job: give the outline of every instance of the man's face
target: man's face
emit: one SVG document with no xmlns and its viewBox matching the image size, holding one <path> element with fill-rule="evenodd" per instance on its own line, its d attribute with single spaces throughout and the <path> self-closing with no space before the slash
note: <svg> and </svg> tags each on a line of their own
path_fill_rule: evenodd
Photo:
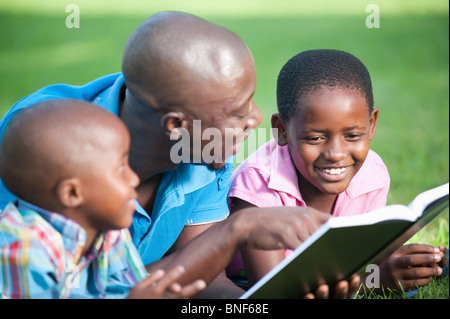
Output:
<svg viewBox="0 0 450 319">
<path fill-rule="evenodd" d="M 171 142 L 167 144 L 171 149 L 168 154 L 175 165 L 180 162 L 171 157 L 173 153 L 179 158 L 178 146 L 183 145 L 183 156 L 182 161 L 197 164 L 207 165 L 211 169 L 222 169 L 225 165 L 226 159 L 238 152 L 241 144 L 255 127 L 260 124 L 262 119 L 261 113 L 254 103 L 253 97 L 256 87 L 256 73 L 253 58 L 248 50 L 237 56 L 227 46 L 208 51 L 205 56 L 192 54 L 187 54 L 187 61 L 180 60 L 178 64 L 171 65 L 174 70 L 166 73 L 177 75 L 159 83 L 157 87 L 128 87 L 129 92 L 132 88 L 134 96 L 142 103 L 136 103 L 127 111 L 133 113 L 134 118 L 131 130 L 135 144 L 141 144 L 139 151 L 143 159 L 143 153 L 155 152 L 154 145 L 154 130 L 149 130 L 160 123 L 164 131 L 169 131 L 171 141 L 180 137 L 171 138 L 176 129 L 180 129 L 182 143 Z M 148 142 L 140 143 L 136 142 L 137 137 L 143 139 Z M 168 127 L 163 122 L 169 118 L 171 123 Z M 155 122 L 155 111 L 161 117 Z M 132 155 L 137 151 L 132 142 Z M 186 155 L 184 151 L 186 143 L 188 149 Z M 159 148 L 158 152 L 166 152 Z M 134 134 L 139 129 L 139 134 Z M 147 110 L 152 107 L 152 111 Z"/>
<path fill-rule="evenodd" d="M 256 87 L 256 73 L 253 61 L 243 64 L 241 72 L 238 72 L 239 76 L 235 76 L 230 79 L 223 79 L 220 81 L 214 81 L 207 86 L 202 87 L 202 92 L 198 96 L 193 120 L 199 120 L 201 121 L 201 129 L 192 129 L 190 133 L 193 140 L 192 149 L 192 158 L 197 159 L 201 157 L 203 163 L 206 163 L 210 169 L 220 169 L 224 167 L 226 159 L 239 151 L 241 143 L 247 138 L 251 130 L 255 129 L 262 121 L 262 115 L 254 102 L 253 97 Z M 201 147 L 193 147 L 199 143 Z M 197 121 L 193 124 L 200 124 Z"/>
</svg>

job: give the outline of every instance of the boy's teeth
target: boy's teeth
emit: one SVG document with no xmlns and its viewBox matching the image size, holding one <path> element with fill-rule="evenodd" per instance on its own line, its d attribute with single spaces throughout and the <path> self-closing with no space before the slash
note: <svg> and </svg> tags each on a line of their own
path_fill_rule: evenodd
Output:
<svg viewBox="0 0 450 319">
<path fill-rule="evenodd" d="M 342 168 L 338 168 L 334 169 L 336 168 L 328 169 L 323 169 L 321 170 L 329 174 L 333 175 L 337 175 L 343 173 L 346 169 L 346 167 Z"/>
</svg>

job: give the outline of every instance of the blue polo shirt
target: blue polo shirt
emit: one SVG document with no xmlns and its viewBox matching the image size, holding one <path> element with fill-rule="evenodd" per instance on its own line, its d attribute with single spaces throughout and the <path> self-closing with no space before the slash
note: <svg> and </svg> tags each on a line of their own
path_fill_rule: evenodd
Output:
<svg viewBox="0 0 450 319">
<path fill-rule="evenodd" d="M 227 197 L 233 165 L 233 156 L 227 160 L 224 170 L 212 171 L 203 165 L 180 164 L 177 169 L 163 174 L 157 193 L 152 212 L 146 212 L 138 203 L 130 231 L 133 240 L 144 263 L 148 264 L 162 258 L 178 237 L 183 228 L 188 225 L 195 225 L 223 220 L 229 213 L 227 201 Z M 8 123 L 19 110 L 44 100 L 59 98 L 72 98 L 91 102 L 112 112 L 117 115 L 119 111 L 119 96 L 125 80 L 120 72 L 102 77 L 82 86 L 59 84 L 48 86 L 18 101 L 4 116 L 0 122 L 0 140 Z M 0 180 L 0 211 L 11 201 L 16 200 L 15 196 L 8 191 Z"/>
</svg>

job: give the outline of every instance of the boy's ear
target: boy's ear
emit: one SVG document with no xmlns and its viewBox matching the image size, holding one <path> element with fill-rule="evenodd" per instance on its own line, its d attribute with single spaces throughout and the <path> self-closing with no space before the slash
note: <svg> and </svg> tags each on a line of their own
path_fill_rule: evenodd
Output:
<svg viewBox="0 0 450 319">
<path fill-rule="evenodd" d="M 188 128 L 188 121 L 186 120 L 186 116 L 181 112 L 172 112 L 174 111 L 166 113 L 162 116 L 160 122 L 163 130 L 168 136 L 179 133 L 178 134 L 181 139 L 182 134 L 181 132 L 173 131 L 181 128 L 186 129 Z"/>
<path fill-rule="evenodd" d="M 272 133 L 273 133 L 278 145 L 283 146 L 287 145 L 287 136 L 284 121 L 279 113 L 274 113 L 271 118 Z"/>
<path fill-rule="evenodd" d="M 378 108 L 374 108 L 371 115 L 369 119 L 370 127 L 369 137 L 370 141 L 375 137 L 376 127 L 377 127 L 377 123 L 379 112 Z"/>
<path fill-rule="evenodd" d="M 67 207 L 73 208 L 78 206 L 82 204 L 84 199 L 81 190 L 81 184 L 78 178 L 68 178 L 60 181 L 57 185 L 56 190 L 59 201 L 60 200 L 61 204 Z"/>
</svg>

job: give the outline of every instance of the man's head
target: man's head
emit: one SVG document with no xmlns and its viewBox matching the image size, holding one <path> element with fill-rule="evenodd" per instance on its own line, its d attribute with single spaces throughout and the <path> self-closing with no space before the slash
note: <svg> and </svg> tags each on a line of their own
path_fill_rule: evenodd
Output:
<svg viewBox="0 0 450 319">
<path fill-rule="evenodd" d="M 122 67 L 127 88 L 127 102 L 134 105 L 134 112 L 144 119 L 146 114 L 152 117 L 158 116 L 161 128 L 167 139 L 173 129 L 182 128 L 189 131 L 191 138 L 201 139 L 201 136 L 193 137 L 193 120 L 201 120 L 201 132 L 210 127 L 218 128 L 224 137 L 226 128 L 246 130 L 256 127 L 261 121 L 261 114 L 254 103 L 253 96 L 256 86 L 256 75 L 253 58 L 248 48 L 237 35 L 224 28 L 189 14 L 177 12 L 162 12 L 152 16 L 137 28 L 129 38 L 125 46 Z M 223 166 L 225 158 L 231 155 L 233 151 L 223 149 L 222 163 L 213 164 L 214 168 Z M 210 142 L 203 140 L 201 149 Z M 192 157 L 196 155 L 191 147 Z M 224 139 L 220 142 L 224 144 Z"/>
<path fill-rule="evenodd" d="M 74 220 L 85 228 L 89 227 L 100 230 L 129 227 L 135 207 L 132 200 L 136 198 L 135 188 L 140 181 L 128 165 L 129 133 L 120 119 L 107 111 L 89 103 L 65 98 L 64 100 L 48 100 L 19 111 L 6 128 L 0 147 L 0 175 L 6 187 L 17 196 L 35 205 L 45 209 L 58 212 Z"/>
</svg>

